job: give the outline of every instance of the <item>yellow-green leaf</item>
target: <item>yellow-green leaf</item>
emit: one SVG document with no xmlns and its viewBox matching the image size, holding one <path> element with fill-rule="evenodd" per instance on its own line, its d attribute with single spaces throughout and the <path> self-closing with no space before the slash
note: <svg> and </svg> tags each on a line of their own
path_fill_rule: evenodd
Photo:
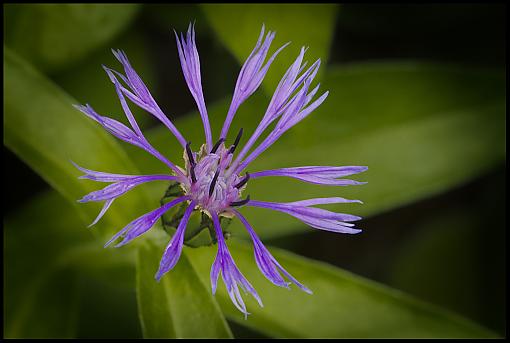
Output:
<svg viewBox="0 0 510 343">
<path fill-rule="evenodd" d="M 494 333 L 476 324 L 456 315 L 417 300 L 397 291 L 321 262 L 311 260 L 277 249 L 270 249 L 274 256 L 284 268 L 313 291 L 313 295 L 306 294 L 292 285 L 290 290 L 275 286 L 262 276 L 255 264 L 252 248 L 245 242 L 233 239 L 228 241 L 229 248 L 239 268 L 261 296 L 264 307 L 259 307 L 257 303 L 246 296 L 245 299 L 250 315 L 246 321 L 243 316 L 233 305 L 223 285 L 218 288 L 217 299 L 228 318 L 272 337 L 287 338 L 373 338 L 433 337 L 437 338 L 456 337 L 495 337 Z M 191 260 L 202 279 L 207 280 L 211 261 L 214 257 L 212 249 L 195 249 L 190 251 Z"/>
<path fill-rule="evenodd" d="M 137 269 L 137 295 L 139 307 L 139 312 L 144 338 L 224 338 L 233 337 L 218 305 L 212 295 L 209 287 L 201 280 L 192 266 L 188 261 L 186 254 L 181 255 L 178 264 L 158 282 L 154 279 L 165 245 L 167 239 L 156 242 L 148 240 L 138 248 Z"/>
</svg>

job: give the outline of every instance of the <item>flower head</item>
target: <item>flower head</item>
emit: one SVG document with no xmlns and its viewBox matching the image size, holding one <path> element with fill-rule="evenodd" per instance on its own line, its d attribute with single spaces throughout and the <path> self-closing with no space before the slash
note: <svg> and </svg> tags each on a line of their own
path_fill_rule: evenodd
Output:
<svg viewBox="0 0 510 343">
<path fill-rule="evenodd" d="M 238 218 L 246 228 L 253 242 L 255 260 L 262 274 L 275 285 L 288 288 L 291 283 L 307 293 L 312 292 L 297 280 L 280 265 L 263 244 L 247 220 L 238 209 L 243 206 L 259 207 L 286 213 L 317 229 L 336 232 L 354 234 L 361 231 L 351 223 L 361 218 L 353 215 L 338 213 L 314 207 L 321 204 L 361 202 L 337 197 L 312 199 L 283 203 L 252 200 L 243 194 L 250 180 L 265 177 L 288 177 L 315 184 L 338 186 L 357 185 L 363 183 L 341 178 L 365 171 L 367 167 L 355 166 L 312 166 L 275 169 L 249 173 L 244 171 L 249 164 L 274 143 L 286 131 L 305 118 L 327 98 L 328 91 L 315 98 L 320 86 L 309 90 L 320 66 L 320 59 L 305 70 L 306 64 L 303 60 L 306 51 L 304 47 L 281 79 L 259 124 L 242 149 L 236 154 L 243 131 L 241 128 L 231 145 L 226 144 L 229 128 L 238 108 L 260 85 L 270 65 L 286 44 L 277 50 L 265 61 L 275 34 L 269 31 L 264 39 L 264 25 L 255 47 L 242 67 L 235 87 L 231 104 L 218 140 L 214 145 L 201 84 L 200 62 L 196 45 L 194 27 L 190 24 L 186 36 L 175 33 L 180 61 L 185 80 L 199 110 L 204 128 L 206 141 L 196 152 L 159 107 L 140 77 L 132 67 L 125 53 L 119 50 L 112 52 L 124 68 L 124 74 L 109 68 L 104 67 L 117 92 L 120 101 L 131 128 L 113 119 L 100 115 L 89 105 L 75 107 L 102 126 L 114 136 L 146 151 L 168 166 L 169 174 L 153 175 L 132 175 L 116 174 L 94 171 L 74 165 L 86 174 L 80 177 L 111 184 L 102 189 L 86 195 L 79 202 L 104 201 L 104 206 L 91 225 L 95 224 L 105 213 L 114 200 L 142 183 L 158 180 L 171 181 L 180 185 L 180 194 L 172 200 L 132 221 L 108 241 L 105 247 L 122 238 L 116 247 L 122 246 L 148 231 L 171 208 L 179 204 L 185 208 L 177 228 L 164 252 L 155 279 L 159 279 L 176 265 L 182 252 L 187 224 L 193 211 L 200 211 L 212 221 L 211 228 L 217 243 L 217 255 L 211 270 L 212 292 L 216 291 L 218 278 L 221 274 L 231 300 L 242 313 L 248 314 L 239 288 L 249 293 L 262 305 L 262 301 L 253 287 L 237 267 L 228 249 L 219 218 Z M 184 159 L 184 168 L 180 167 L 170 161 L 152 146 L 144 136 L 131 112 L 126 98 L 160 120 L 173 134 L 182 146 Z M 258 146 L 253 145 L 275 120 L 276 124 Z"/>
</svg>

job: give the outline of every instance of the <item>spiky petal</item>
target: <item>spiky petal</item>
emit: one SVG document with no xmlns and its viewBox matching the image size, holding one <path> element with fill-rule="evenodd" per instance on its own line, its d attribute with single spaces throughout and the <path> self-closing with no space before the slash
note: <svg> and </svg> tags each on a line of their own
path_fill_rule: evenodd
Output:
<svg viewBox="0 0 510 343">
<path fill-rule="evenodd" d="M 173 268 L 177 262 L 181 254 L 184 240 L 184 236 L 185 230 L 192 212 L 194 209 L 196 204 L 192 201 L 187 208 L 181 220 L 177 229 L 164 252 L 158 271 L 155 277 L 159 282 L 162 276 Z"/>
<path fill-rule="evenodd" d="M 318 208 L 309 207 L 305 205 L 318 204 L 317 202 L 306 203 L 305 201 L 292 203 L 281 203 L 258 201 L 252 200 L 247 204 L 249 206 L 265 208 L 282 212 L 289 214 L 309 225 L 315 228 L 328 231 L 343 233 L 355 234 L 361 232 L 361 230 L 351 227 L 355 225 L 348 222 L 360 220 L 361 218 L 357 216 L 334 212 Z M 341 198 L 333 198 L 329 203 L 348 202 L 360 202 L 356 200 L 349 200 Z M 318 202 L 322 204 L 326 202 Z M 311 200 L 305 200 L 309 202 Z"/>
<path fill-rule="evenodd" d="M 289 177 L 310 183 L 317 184 L 343 186 L 364 184 L 367 182 L 361 182 L 345 179 L 338 180 L 338 178 L 363 172 L 367 170 L 367 167 L 357 166 L 336 167 L 334 166 L 311 166 L 307 167 L 283 168 L 252 173 L 251 178 L 257 178 L 271 176 L 280 176 Z"/>
<path fill-rule="evenodd" d="M 198 107 L 204 127 L 206 143 L 210 151 L 212 147 L 212 138 L 210 126 L 206 107 L 202 89 L 199 54 L 196 47 L 194 25 L 190 24 L 185 38 L 181 32 L 180 39 L 176 32 L 175 33 L 180 61 L 184 76 L 189 89 Z"/>
<path fill-rule="evenodd" d="M 306 64 L 302 63 L 306 48 L 303 47 L 300 53 L 293 64 L 289 67 L 287 71 L 280 81 L 261 121 L 252 135 L 232 164 L 232 169 L 236 172 L 240 172 L 249 162 L 245 163 L 242 168 L 237 168 L 239 164 L 261 135 L 272 122 L 285 115 L 286 119 L 282 122 L 286 122 L 289 117 L 294 116 L 308 104 L 319 88 L 318 86 L 308 93 L 308 88 L 316 75 L 320 65 L 320 59 L 299 76 Z M 261 145 L 264 144 L 264 150 L 274 143 L 290 126 L 284 129 L 280 128 L 272 132 Z M 320 105 L 325 98 L 324 95 L 313 103 L 309 113 L 314 109 Z M 251 158 L 253 159 L 262 152 L 263 150 Z M 279 124 L 281 127 L 282 119 Z"/>
<path fill-rule="evenodd" d="M 115 246 L 119 247 L 124 245 L 148 231 L 165 212 L 172 207 L 183 201 L 189 200 L 189 196 L 182 196 L 152 211 L 145 214 L 131 222 L 109 240 L 105 245 L 106 248 L 108 246 L 119 238 L 123 237 L 122 241 Z"/>
<path fill-rule="evenodd" d="M 219 220 L 217 215 L 213 213 L 212 217 L 218 244 L 218 249 L 216 257 L 211 270 L 211 282 L 213 295 L 215 294 L 217 287 L 217 283 L 220 271 L 229 295 L 234 305 L 247 317 L 248 313 L 246 309 L 246 306 L 240 294 L 239 287 L 253 296 L 262 308 L 262 302 L 258 294 L 254 288 L 242 274 L 237 267 L 226 245 L 223 235 Z"/>
<path fill-rule="evenodd" d="M 278 286 L 288 288 L 288 284 L 280 274 L 280 272 L 285 275 L 285 277 L 306 293 L 312 294 L 312 291 L 307 287 L 298 281 L 280 265 L 263 244 L 245 217 L 241 215 L 237 210 L 233 210 L 233 212 L 241 221 L 246 228 L 253 242 L 255 259 L 258 266 L 263 275 L 274 284 Z"/>
<path fill-rule="evenodd" d="M 228 133 L 232 121 L 239 106 L 250 96 L 256 91 L 262 82 L 270 66 L 276 57 L 290 42 L 279 48 L 269 59 L 264 66 L 263 63 L 276 33 L 269 31 L 267 34 L 263 43 L 262 43 L 265 27 L 263 25 L 256 45 L 242 67 L 237 80 L 231 104 L 221 132 L 220 138 L 225 139 Z"/>
<path fill-rule="evenodd" d="M 183 136 L 163 112 L 150 93 L 147 87 L 131 65 L 125 53 L 121 50 L 112 50 L 113 54 L 122 65 L 126 75 L 123 75 L 110 68 L 104 67 L 111 81 L 115 84 L 116 88 L 129 98 L 135 104 L 150 113 L 164 124 L 175 136 L 183 147 L 185 146 L 186 142 Z M 126 84 L 129 88 L 129 90 L 122 86 L 114 75 L 119 76 Z"/>
</svg>

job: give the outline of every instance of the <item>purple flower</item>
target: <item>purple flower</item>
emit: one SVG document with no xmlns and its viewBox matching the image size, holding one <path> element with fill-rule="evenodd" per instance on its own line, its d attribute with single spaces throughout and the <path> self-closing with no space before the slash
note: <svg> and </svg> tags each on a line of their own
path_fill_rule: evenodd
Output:
<svg viewBox="0 0 510 343">
<path fill-rule="evenodd" d="M 353 234 L 361 232 L 352 222 L 362 219 L 357 216 L 329 211 L 314 206 L 323 204 L 361 202 L 337 197 L 311 199 L 285 203 L 250 200 L 250 196 L 242 197 L 249 180 L 270 176 L 294 178 L 306 182 L 323 185 L 342 186 L 364 184 L 343 177 L 364 172 L 368 167 L 356 166 L 312 166 L 285 168 L 246 173 L 242 172 L 250 163 L 274 143 L 285 132 L 306 117 L 326 99 L 328 91 L 315 98 L 319 85 L 310 90 L 310 86 L 320 66 L 320 59 L 305 70 L 306 64 L 303 60 L 306 49 L 302 48 L 299 54 L 281 79 L 259 124 L 239 153 L 235 155 L 243 130 L 238 133 L 232 145 L 226 144 L 229 128 L 238 108 L 260 85 L 270 65 L 287 43 L 266 59 L 275 34 L 269 31 L 264 40 L 264 25 L 255 47 L 242 67 L 235 87 L 231 104 L 219 138 L 214 145 L 201 85 L 200 63 L 195 40 L 194 27 L 190 24 L 186 36 L 175 33 L 179 57 L 186 82 L 199 110 L 204 128 L 206 141 L 198 151 L 193 151 L 191 146 L 159 107 L 140 77 L 132 67 L 126 55 L 121 51 L 112 51 L 123 67 L 124 74 L 106 67 L 104 68 L 115 87 L 123 109 L 131 127 L 97 113 L 88 105 L 75 107 L 115 136 L 146 151 L 167 165 L 169 174 L 161 175 L 126 175 L 92 171 L 76 165 L 85 175 L 80 177 L 111 184 L 102 189 L 86 195 L 78 202 L 104 201 L 104 206 L 91 225 L 95 224 L 105 213 L 115 199 L 142 183 L 158 180 L 178 182 L 183 191 L 182 195 L 131 222 L 108 241 L 105 247 L 122 238 L 116 247 L 124 245 L 148 231 L 167 210 L 180 203 L 187 204 L 183 216 L 164 253 L 155 277 L 158 280 L 175 266 L 182 252 L 186 227 L 193 211 L 204 212 L 212 221 L 217 243 L 217 255 L 211 269 L 211 284 L 214 295 L 220 273 L 233 304 L 246 316 L 248 313 L 239 289 L 251 294 L 262 306 L 261 300 L 254 288 L 237 267 L 228 249 L 220 223 L 220 217 L 237 217 L 246 228 L 253 242 L 255 260 L 262 274 L 275 285 L 288 288 L 291 283 L 307 293 L 313 293 L 282 267 L 263 244 L 250 224 L 237 208 L 244 206 L 260 207 L 286 213 L 315 228 L 328 231 Z M 175 136 L 184 150 L 184 168 L 176 166 L 153 147 L 144 136 L 133 117 L 126 98 L 159 119 Z M 253 146 L 274 121 L 274 126 L 260 144 Z"/>
</svg>

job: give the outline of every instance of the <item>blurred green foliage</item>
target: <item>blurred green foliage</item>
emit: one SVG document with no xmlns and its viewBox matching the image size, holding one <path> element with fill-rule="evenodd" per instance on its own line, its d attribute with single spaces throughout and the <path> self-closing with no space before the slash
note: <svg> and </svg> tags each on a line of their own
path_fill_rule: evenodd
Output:
<svg viewBox="0 0 510 343">
<path fill-rule="evenodd" d="M 328 264 L 270 248 L 281 264 L 316 293 L 312 295 L 277 288 L 260 275 L 240 224 L 233 220 L 234 239 L 228 241 L 236 262 L 261 295 L 265 306 L 260 309 L 252 299 L 246 299 L 251 316 L 245 321 L 231 303 L 222 284 L 212 297 L 209 284 L 209 273 L 216 247 L 186 248 L 176 268 L 158 283 L 153 279 L 168 237 L 159 225 L 124 249 L 102 249 L 105 240 L 133 219 L 156 206 L 168 185 L 162 182 L 141 186 L 116 201 L 91 233 L 86 227 L 100 210 L 98 205 L 75 204 L 77 199 L 102 185 L 77 178 L 80 174 L 70 163 L 70 159 L 89 169 L 118 173 L 166 172 L 163 165 L 139 149 L 118 142 L 72 107 L 74 103 L 90 103 L 99 113 L 125 121 L 112 85 L 101 70 L 101 63 L 119 69 L 119 65 L 109 53 L 110 48 L 123 48 L 157 100 L 168 104 L 192 102 L 172 95 L 181 93 L 162 87 L 162 68 L 178 72 L 178 66 L 155 63 L 161 53 L 156 31 L 167 30 L 165 45 L 173 45 L 170 29 L 185 30 L 188 22 L 197 19 L 197 39 L 218 41 L 211 51 L 199 48 L 202 63 L 225 72 L 225 76 L 205 82 L 218 99 L 208 106 L 213 132 L 219 132 L 233 91 L 237 71 L 255 42 L 262 22 L 277 33 L 273 49 L 287 41 L 292 41 L 271 67 L 262 90 L 241 106 L 230 132 L 243 128 L 250 133 L 264 112 L 273 88 L 302 45 L 310 46 L 306 56 L 310 62 L 320 57 L 323 62 L 322 89 L 330 90 L 330 97 L 314 114 L 287 133 L 249 168 L 256 170 L 304 165 L 368 165 L 370 170 L 357 177 L 368 185 L 338 189 L 303 184 L 294 180 L 262 179 L 249 182 L 252 199 L 283 201 L 338 195 L 360 199 L 366 204 L 331 206 L 333 210 L 370 216 L 389 212 L 400 213 L 399 208 L 453 189 L 501 165 L 505 158 L 505 83 L 503 69 L 413 61 L 366 62 L 347 65 L 328 63 L 335 48 L 335 26 L 343 22 L 343 27 L 378 35 L 370 20 L 372 13 L 331 5 L 85 5 L 4 5 L 5 32 L 4 41 L 4 144 L 54 189 L 31 197 L 4 219 L 4 323 L 5 337 L 232 337 L 255 333 L 271 337 L 492 337 L 504 334 L 500 327 L 497 334 L 459 315 Z M 435 216 L 414 228 L 415 238 L 407 240 L 395 258 L 388 280 L 393 286 L 486 323 L 476 308 L 473 287 L 454 300 L 446 296 L 467 283 L 481 285 L 489 277 L 476 267 L 476 242 L 474 225 L 484 225 L 473 207 L 468 217 L 463 210 Z M 248 218 L 262 238 L 287 238 L 309 229 L 283 214 L 246 209 Z M 159 126 L 146 131 L 148 139 L 175 163 L 181 162 L 182 150 L 167 130 Z M 192 111 L 174 121 L 183 134 L 197 146 L 204 140 L 198 113 Z M 145 129 L 156 122 L 141 110 L 133 111 Z M 423 275 L 445 280 L 447 287 L 435 282 L 422 281 Z M 397 32 L 389 23 L 381 31 L 388 35 Z M 232 56 L 215 60 L 215 50 Z M 354 238 L 362 241 L 371 232 L 367 230 Z M 379 226 L 378 231 L 390 231 L 389 227 Z M 232 89 L 223 78 L 231 78 Z"/>
<path fill-rule="evenodd" d="M 133 4 L 125 5 L 107 4 L 44 4 L 33 6 L 18 4 L 8 4 L 4 6 L 6 23 L 6 32 L 4 42 L 20 55 L 42 70 L 53 71 L 66 67 L 86 57 L 90 52 L 106 43 L 128 25 L 139 9 L 139 5 Z"/>
<path fill-rule="evenodd" d="M 71 159 L 80 165 L 87 165 L 90 169 L 97 170 L 100 162 L 106 169 L 122 168 L 121 173 L 136 174 L 136 169 L 119 143 L 104 130 L 92 122 L 71 106 L 75 101 L 58 87 L 13 53 L 6 49 L 4 57 L 6 100 L 4 106 L 6 113 L 4 120 L 5 130 L 5 144 L 20 156 L 51 185 L 75 205 L 91 223 L 99 206 L 80 206 L 75 202 L 86 192 L 93 191 L 94 182 L 84 182 L 78 179 L 80 172 L 70 163 Z M 143 204 L 139 197 L 123 203 L 124 210 L 136 212 Z M 112 210 L 108 220 L 110 228 L 112 224 L 121 225 L 123 215 Z M 111 233 L 101 229 L 103 235 Z"/>
<path fill-rule="evenodd" d="M 339 6 L 335 4 L 233 4 L 204 4 L 200 6 L 218 37 L 234 55 L 239 63 L 242 64 L 253 48 L 260 33 L 260 24 L 264 23 L 266 32 L 272 31 L 277 33 L 272 46 L 279 47 L 291 40 L 291 44 L 283 50 L 271 66 L 271 70 L 264 79 L 263 86 L 267 94 L 271 95 L 278 83 L 290 64 L 294 61 L 302 47 L 309 47 L 305 60 L 311 64 L 320 57 L 323 64 L 327 63 L 334 30 L 335 20 Z M 321 68 L 317 80 L 325 69 Z M 240 37 L 247 37 L 241 40 Z"/>
</svg>

